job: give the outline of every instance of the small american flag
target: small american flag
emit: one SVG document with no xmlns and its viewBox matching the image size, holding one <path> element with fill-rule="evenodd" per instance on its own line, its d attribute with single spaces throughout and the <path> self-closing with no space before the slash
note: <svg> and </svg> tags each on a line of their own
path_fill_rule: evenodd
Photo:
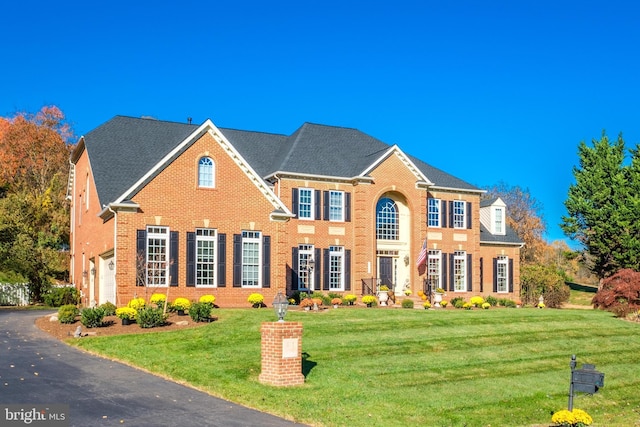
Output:
<svg viewBox="0 0 640 427">
<path fill-rule="evenodd" d="M 419 268 L 421 265 L 426 263 L 427 255 L 427 240 L 425 239 L 419 254 L 416 262 L 416 266 Z"/>
</svg>

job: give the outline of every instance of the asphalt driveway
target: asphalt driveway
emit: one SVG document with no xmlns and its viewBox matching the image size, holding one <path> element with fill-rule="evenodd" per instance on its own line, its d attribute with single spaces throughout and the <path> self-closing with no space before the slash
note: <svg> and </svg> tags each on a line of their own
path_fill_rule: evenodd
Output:
<svg viewBox="0 0 640 427">
<path fill-rule="evenodd" d="M 169 381 L 122 364 L 87 354 L 58 341 L 38 329 L 34 324 L 35 319 L 48 313 L 42 311 L 1 309 L 0 314 L 0 405 L 19 404 L 64 404 L 69 405 L 68 425 L 81 427 L 92 426 L 133 426 L 138 427 L 187 426 L 296 426 L 300 425 L 235 404 Z M 0 413 L 0 426 L 6 421 Z"/>
</svg>

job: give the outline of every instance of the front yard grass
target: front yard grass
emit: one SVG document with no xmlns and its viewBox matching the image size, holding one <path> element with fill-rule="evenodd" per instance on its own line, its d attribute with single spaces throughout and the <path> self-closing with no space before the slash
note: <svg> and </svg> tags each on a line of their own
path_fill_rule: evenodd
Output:
<svg viewBox="0 0 640 427">
<path fill-rule="evenodd" d="M 547 309 L 427 310 L 343 308 L 314 313 L 291 310 L 285 320 L 302 322 L 305 384 L 291 388 L 278 388 L 261 384 L 257 379 L 261 369 L 260 328 L 262 322 L 275 320 L 272 309 L 219 309 L 216 313 L 220 320 L 204 327 L 182 331 L 110 337 L 85 338 L 70 342 L 81 348 L 129 363 L 193 386 L 219 397 L 303 423 L 320 426 L 516 426 L 551 425 L 551 412 L 567 408 L 571 354 L 577 354 L 578 368 L 584 363 L 595 364 L 597 369 L 605 373 L 604 387 L 594 395 L 576 394 L 573 407 L 585 410 L 594 418 L 594 426 L 640 426 L 640 324 L 616 319 L 609 313 L 596 310 Z"/>
</svg>

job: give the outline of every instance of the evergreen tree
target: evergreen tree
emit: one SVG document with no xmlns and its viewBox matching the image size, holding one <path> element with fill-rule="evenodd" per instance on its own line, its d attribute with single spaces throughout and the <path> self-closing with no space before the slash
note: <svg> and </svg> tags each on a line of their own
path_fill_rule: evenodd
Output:
<svg viewBox="0 0 640 427">
<path fill-rule="evenodd" d="M 612 143 L 603 131 L 601 139 L 592 141 L 592 146 L 588 146 L 584 141 L 578 145 L 579 166 L 574 168 L 575 184 L 570 186 L 565 205 L 568 215 L 563 217 L 560 225 L 566 235 L 581 242 L 593 263 L 591 269 L 600 279 L 610 276 L 622 268 L 638 269 L 639 246 L 637 217 L 640 201 L 637 188 L 640 183 L 640 167 L 637 150 L 632 152 L 632 166 L 625 166 L 625 143 L 621 135 Z"/>
</svg>

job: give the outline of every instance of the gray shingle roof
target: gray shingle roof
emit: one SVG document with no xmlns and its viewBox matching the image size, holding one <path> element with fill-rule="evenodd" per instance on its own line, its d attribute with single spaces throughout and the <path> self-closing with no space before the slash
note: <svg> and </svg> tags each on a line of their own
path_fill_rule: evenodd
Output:
<svg viewBox="0 0 640 427">
<path fill-rule="evenodd" d="M 480 243 L 494 243 L 499 244 L 518 245 L 523 243 L 516 233 L 512 228 L 507 225 L 505 231 L 505 235 L 497 235 L 491 234 L 489 230 L 481 223 L 480 228 Z"/>
<path fill-rule="evenodd" d="M 391 146 L 356 129 L 305 123 L 290 136 L 223 128 L 218 128 L 258 174 L 264 178 L 276 172 L 297 173 L 344 178 L 357 177 L 383 155 Z M 197 129 L 198 125 L 120 116 L 116 116 L 83 137 L 93 171 L 100 203 L 105 205 L 118 199 L 153 167 Z M 478 188 L 459 179 L 414 157 L 408 156 L 428 179 L 437 186 L 478 191 Z"/>
</svg>

